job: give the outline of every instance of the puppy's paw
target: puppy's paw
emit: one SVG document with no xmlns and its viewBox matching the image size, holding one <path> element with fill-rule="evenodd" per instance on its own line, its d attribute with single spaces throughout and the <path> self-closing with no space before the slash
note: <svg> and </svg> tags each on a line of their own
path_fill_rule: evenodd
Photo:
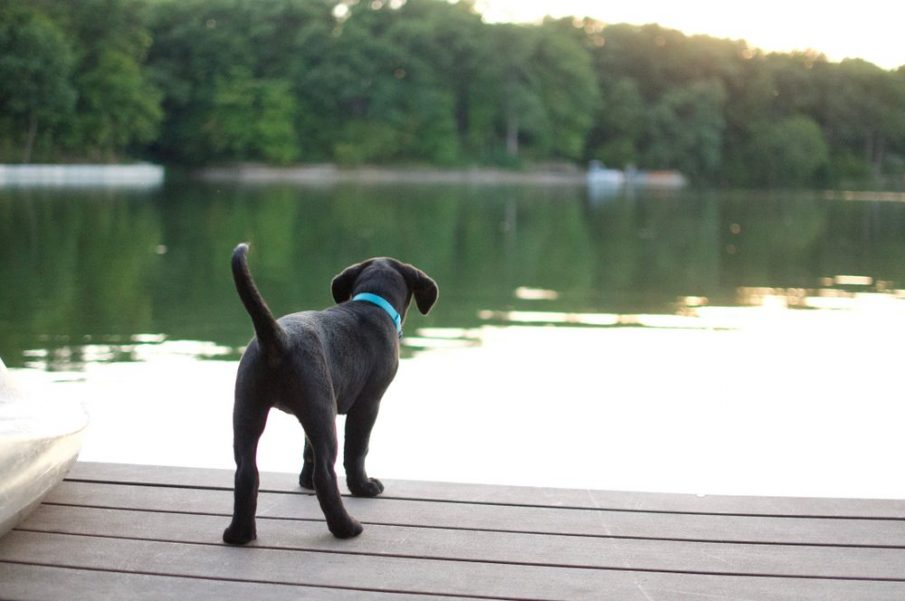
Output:
<svg viewBox="0 0 905 601">
<path fill-rule="evenodd" d="M 353 496 L 362 497 L 376 497 L 384 491 L 384 486 L 377 478 L 368 478 L 367 480 L 361 481 L 354 481 L 350 479 L 347 480 L 347 485 Z"/>
<path fill-rule="evenodd" d="M 330 524 L 329 528 L 331 532 L 336 538 L 345 539 L 353 538 L 359 535 L 363 532 L 363 526 L 356 520 L 350 517 L 348 521 L 341 524 Z"/>
<path fill-rule="evenodd" d="M 243 545 L 251 541 L 256 539 L 256 528 L 252 523 L 251 527 L 239 525 L 234 523 L 225 529 L 223 536 L 223 541 L 228 544 L 237 545 Z"/>
</svg>

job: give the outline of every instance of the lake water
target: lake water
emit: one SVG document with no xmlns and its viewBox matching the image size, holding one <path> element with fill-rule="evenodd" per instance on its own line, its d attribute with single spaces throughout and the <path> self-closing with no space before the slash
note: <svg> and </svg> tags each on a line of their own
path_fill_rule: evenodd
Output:
<svg viewBox="0 0 905 601">
<path fill-rule="evenodd" d="M 370 447 L 369 470 L 376 477 L 695 493 L 843 496 L 904 498 L 905 404 L 900 368 L 905 324 L 905 196 L 869 193 L 689 191 L 591 195 L 584 187 L 420 185 L 247 186 L 177 182 L 155 191 L 0 189 L 0 355 L 18 378 L 46 393 L 85 404 L 92 420 L 81 457 L 88 460 L 231 468 L 231 393 L 238 359 L 253 330 L 232 286 L 228 257 L 237 242 L 251 241 L 250 267 L 275 314 L 330 305 L 329 280 L 345 266 L 371 256 L 390 255 L 415 264 L 438 280 L 441 298 L 430 316 L 409 313 L 400 372 L 385 398 Z M 258 452 L 261 470 L 296 471 L 301 463 L 302 433 L 294 419 L 274 411 Z"/>
</svg>

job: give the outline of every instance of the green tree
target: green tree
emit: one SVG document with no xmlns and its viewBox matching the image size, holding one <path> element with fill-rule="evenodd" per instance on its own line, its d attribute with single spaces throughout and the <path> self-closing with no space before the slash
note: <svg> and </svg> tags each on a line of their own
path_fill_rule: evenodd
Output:
<svg viewBox="0 0 905 601">
<path fill-rule="evenodd" d="M 0 116 L 0 128 L 12 139 L 16 140 L 21 160 L 26 163 L 31 161 L 39 131 L 44 130 L 50 136 L 56 127 L 72 116 L 76 95 L 72 82 L 72 58 L 69 47 L 60 29 L 45 16 L 24 6 L 4 3 L 0 8 Z M 5 152 L 13 152 L 15 148 L 6 148 Z"/>
<path fill-rule="evenodd" d="M 211 139 L 204 134 L 210 120 L 218 81 L 229 80 L 231 73 L 243 68 L 254 75 L 255 48 L 251 45 L 248 35 L 252 5 L 234 0 L 164 0 L 150 5 L 150 27 L 153 41 L 148 53 L 148 64 L 153 80 L 163 92 L 163 106 L 165 117 L 161 125 L 161 133 L 154 145 L 154 151 L 161 160 L 189 164 L 196 164 L 223 157 L 219 149 L 211 147 Z"/>
<path fill-rule="evenodd" d="M 903 110 L 905 95 L 893 74 L 863 60 L 845 60 L 838 64 L 830 64 L 820 73 L 821 107 L 818 117 L 837 158 L 835 162 L 837 170 L 846 161 L 845 157 L 858 157 L 877 177 L 881 172 L 889 147 L 897 145 L 905 136 L 905 114 Z"/>
<path fill-rule="evenodd" d="M 259 117 L 256 124 L 256 139 L 253 147 L 256 155 L 266 161 L 282 164 L 287 164 L 296 159 L 299 153 L 298 146 L 299 142 L 294 123 L 297 107 L 295 98 L 291 92 L 289 82 L 279 79 L 259 81 L 256 97 Z"/>
<path fill-rule="evenodd" d="M 403 8 L 412 25 L 400 30 L 395 36 L 406 46 L 409 56 L 419 57 L 419 77 L 429 77 L 433 86 L 438 87 L 452 104 L 452 114 L 460 157 L 476 159 L 485 154 L 488 146 L 492 145 L 494 112 L 487 98 L 493 82 L 487 59 L 490 52 L 488 29 L 470 1 L 463 1 L 453 4 L 431 0 L 409 0 Z"/>
<path fill-rule="evenodd" d="M 763 65 L 763 70 L 768 77 L 770 82 L 772 97 L 770 104 L 770 114 L 774 117 L 782 117 L 798 114 L 815 114 L 820 108 L 825 90 L 821 87 L 820 74 L 827 72 L 829 65 L 825 56 L 812 51 L 787 53 L 774 53 L 766 56 Z"/>
<path fill-rule="evenodd" d="M 444 78 L 448 64 L 438 59 L 443 51 L 438 45 L 450 35 L 439 15 L 447 12 L 460 19 L 459 9 L 432 1 L 415 0 L 397 8 L 392 5 L 377 3 L 355 5 L 339 24 L 336 34 L 325 39 L 317 35 L 324 57 L 301 75 L 302 103 L 327 124 L 332 135 L 334 157 L 344 163 L 401 161 L 455 162 L 460 154 L 456 109 L 461 103 L 457 96 L 458 89 Z"/>
<path fill-rule="evenodd" d="M 760 127 L 755 128 L 749 143 L 750 173 L 751 183 L 755 185 L 805 185 L 817 183 L 817 176 L 827 167 L 829 154 L 827 145 L 820 127 L 812 118 L 801 115 L 795 115 L 776 121 L 762 123 Z"/>
<path fill-rule="evenodd" d="M 601 99 L 593 131 L 589 136 L 587 155 L 591 158 L 599 159 L 612 166 L 620 167 L 639 163 L 639 146 L 647 113 L 647 108 L 634 78 L 625 76 L 601 84 Z"/>
<path fill-rule="evenodd" d="M 654 25 L 641 26 L 623 25 L 606 26 L 586 19 L 583 25 L 588 36 L 587 47 L 592 56 L 601 92 L 601 99 L 593 133 L 589 140 L 587 155 L 617 165 L 636 162 L 639 167 L 651 169 L 677 169 L 698 180 L 717 180 L 721 172 L 727 140 L 729 106 L 735 106 L 745 94 L 747 61 L 752 57 L 745 43 L 700 36 L 688 37 L 681 33 Z"/>
<path fill-rule="evenodd" d="M 750 181 L 750 159 L 748 155 L 748 146 L 749 140 L 757 125 L 775 118 L 774 113 L 775 89 L 773 79 L 766 66 L 767 59 L 760 53 L 746 47 L 739 50 L 739 69 L 734 76 L 726 80 L 727 98 L 725 105 L 726 127 L 723 150 L 723 161 L 719 181 L 727 183 L 746 183 Z"/>
<path fill-rule="evenodd" d="M 431 0 L 409 0 L 399 10 L 400 17 L 387 34 L 391 41 L 403 50 L 406 63 L 402 80 L 407 103 L 406 136 L 415 143 L 414 154 L 442 163 L 457 162 L 482 152 L 481 140 L 487 140 L 488 129 L 492 130 L 492 121 L 488 123 L 486 105 L 482 99 L 491 79 L 485 61 L 488 52 L 487 29 L 469 2 L 453 4 Z"/>
<path fill-rule="evenodd" d="M 494 25 L 490 60 L 496 81 L 496 103 L 500 108 L 499 120 L 507 154 L 518 157 L 524 149 L 529 158 L 579 159 L 583 156 L 585 143 L 599 99 L 597 85 L 589 56 L 569 24 L 566 30 L 566 22 L 549 21 L 541 26 Z"/>
<path fill-rule="evenodd" d="M 155 139 L 162 116 L 159 92 L 148 80 L 137 62 L 127 55 L 114 50 L 101 53 L 97 58 L 97 64 L 82 74 L 77 80 L 80 91 L 78 106 L 77 134 L 73 145 L 90 148 L 101 158 L 116 159 L 122 151 L 133 145 L 148 143 Z"/>
<path fill-rule="evenodd" d="M 243 159 L 249 159 L 250 149 L 254 142 L 254 99 L 256 85 L 249 71 L 245 68 L 237 67 L 228 74 L 215 80 L 211 105 L 201 131 L 206 138 L 215 158 L 225 157 Z"/>
<path fill-rule="evenodd" d="M 501 112 L 500 120 L 504 128 L 506 154 L 512 157 L 519 157 L 521 138 L 529 137 L 543 126 L 545 117 L 542 99 L 538 93 L 538 84 L 536 74 L 531 65 L 531 57 L 534 52 L 531 30 L 525 26 L 504 24 L 496 26 L 493 37 L 494 43 L 493 56 L 497 82 L 496 91 Z"/>
<path fill-rule="evenodd" d="M 717 175 L 722 161 L 722 148 L 725 125 L 723 110 L 726 95 L 721 82 L 713 80 L 692 83 L 688 86 L 670 90 L 653 106 L 649 114 L 645 137 L 645 148 L 642 155 L 642 164 L 649 167 L 677 169 L 694 178 L 712 178 Z"/>
<path fill-rule="evenodd" d="M 236 68 L 226 77 L 218 78 L 214 85 L 212 104 L 201 132 L 206 138 L 215 158 L 247 160 L 262 160 L 279 164 L 289 163 L 298 156 L 297 137 L 294 127 L 296 105 L 287 82 L 280 80 L 258 80 L 253 78 L 246 68 Z"/>
<path fill-rule="evenodd" d="M 403 80 L 409 77 L 409 66 L 403 49 L 393 43 L 387 33 L 400 18 L 398 9 L 372 8 L 370 4 L 358 4 L 352 8 L 329 41 L 324 58 L 305 75 L 305 88 L 311 90 L 310 105 L 332 134 L 332 154 L 344 162 L 387 162 L 403 158 L 401 122 L 406 118 L 403 90 L 407 87 Z"/>
<path fill-rule="evenodd" d="M 151 39 L 145 14 L 146 0 L 82 0 L 70 3 L 51 0 L 34 0 L 34 5 L 39 7 L 63 29 L 74 51 L 73 80 L 77 93 L 76 113 L 68 122 L 65 144 L 67 152 L 98 159 L 117 159 L 124 151 L 149 143 L 156 137 L 162 116 L 160 91 L 152 83 L 144 65 Z"/>
<path fill-rule="evenodd" d="M 540 93 L 546 113 L 548 126 L 544 131 L 543 154 L 552 154 L 554 158 L 567 159 L 582 159 L 586 140 L 600 99 L 596 80 L 589 55 L 576 35 L 578 31 L 569 18 L 559 21 L 548 21 L 540 27 L 538 45 L 533 59 L 537 72 Z"/>
</svg>

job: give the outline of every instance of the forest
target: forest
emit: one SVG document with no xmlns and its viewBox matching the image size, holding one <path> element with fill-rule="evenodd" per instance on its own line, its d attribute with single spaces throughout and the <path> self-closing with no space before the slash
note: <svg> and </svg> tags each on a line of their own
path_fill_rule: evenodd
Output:
<svg viewBox="0 0 905 601">
<path fill-rule="evenodd" d="M 549 19 L 537 25 L 487 23 L 467 0 L 82 0 L 0 1 L 0 162 L 113 162 L 140 159 L 188 167 L 246 162 L 286 165 L 314 163 L 459 167 L 492 165 L 523 169 L 600 160 L 610 166 L 678 170 L 702 184 L 753 187 L 865 184 L 902 186 L 905 173 L 905 66 L 890 71 L 856 58 L 833 63 L 818 52 L 766 53 L 741 41 L 689 35 L 655 25 L 605 24 L 587 19 Z"/>
</svg>

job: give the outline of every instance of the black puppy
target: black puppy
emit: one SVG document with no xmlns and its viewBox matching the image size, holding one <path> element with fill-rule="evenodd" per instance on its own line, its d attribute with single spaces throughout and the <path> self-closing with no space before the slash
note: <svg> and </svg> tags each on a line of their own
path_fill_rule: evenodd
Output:
<svg viewBox="0 0 905 601">
<path fill-rule="evenodd" d="M 248 244 L 239 244 L 232 254 L 232 271 L 239 295 L 252 320 L 256 335 L 242 356 L 237 375 L 233 421 L 236 466 L 233 518 L 222 539 L 229 544 L 244 544 L 256 538 L 255 516 L 258 481 L 256 451 L 270 408 L 276 407 L 297 417 L 306 433 L 303 467 L 300 476 L 300 486 L 314 489 L 330 530 L 338 538 L 354 537 L 362 532 L 362 526 L 343 508 L 334 467 L 338 452 L 335 417 L 346 413 L 344 464 L 349 489 L 355 496 L 374 497 L 384 490 L 380 481 L 367 476 L 365 464 L 370 434 L 378 412 L 380 400 L 398 370 L 401 324 L 413 295 L 420 312 L 426 315 L 438 298 L 437 284 L 421 270 L 391 258 L 374 258 L 349 267 L 332 280 L 332 295 L 338 304 L 323 311 L 303 311 L 275 319 L 255 286 L 247 264 Z"/>
</svg>

